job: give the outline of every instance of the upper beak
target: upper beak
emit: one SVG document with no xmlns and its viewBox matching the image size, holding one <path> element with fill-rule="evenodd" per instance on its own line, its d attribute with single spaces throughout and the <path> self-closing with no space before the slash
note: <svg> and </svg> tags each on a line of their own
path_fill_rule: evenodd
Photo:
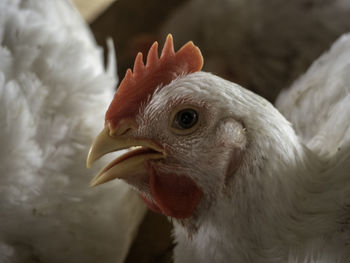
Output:
<svg viewBox="0 0 350 263">
<path fill-rule="evenodd" d="M 101 170 L 92 180 L 90 184 L 93 187 L 117 178 L 123 178 L 144 172 L 145 172 L 145 162 L 151 159 L 160 159 L 165 158 L 164 149 L 154 142 L 150 140 L 140 139 L 135 139 L 123 136 L 110 135 L 108 127 L 105 127 L 95 139 L 92 144 L 87 159 L 87 167 L 90 168 L 93 163 L 104 155 L 111 152 L 131 148 L 132 150 L 114 160 Z"/>
</svg>

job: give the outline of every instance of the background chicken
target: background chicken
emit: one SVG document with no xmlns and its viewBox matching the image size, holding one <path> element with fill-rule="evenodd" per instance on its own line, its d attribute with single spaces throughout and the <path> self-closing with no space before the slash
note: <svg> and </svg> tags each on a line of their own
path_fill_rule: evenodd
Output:
<svg viewBox="0 0 350 263">
<path fill-rule="evenodd" d="M 325 155 L 325 158 L 329 158 L 340 152 L 346 151 L 350 141 L 348 112 L 349 108 L 350 68 L 350 35 L 348 34 L 343 36 L 333 45 L 332 49 L 319 58 L 310 68 L 307 73 L 295 82 L 292 87 L 280 94 L 276 103 L 279 109 L 293 124 L 297 132 L 304 143 L 320 155 Z"/>
<path fill-rule="evenodd" d="M 214 73 L 239 84 L 274 102 L 281 89 L 288 87 L 298 77 L 303 74 L 312 62 L 331 46 L 334 41 L 343 33 L 350 31 L 350 23 L 348 19 L 350 15 L 350 2 L 346 0 L 295 0 L 287 2 L 283 0 L 221 0 L 217 1 L 203 0 L 190 0 L 175 11 L 160 28 L 162 38 L 171 31 L 176 37 L 174 45 L 179 46 L 191 39 L 200 46 L 206 60 L 204 70 Z"/>
<path fill-rule="evenodd" d="M 174 54 L 172 36 L 168 37 L 159 59 L 157 53 L 157 42 L 151 48 L 144 66 L 141 53 L 136 57 L 133 72 L 129 70 L 119 87 L 105 117 L 105 128 L 94 141 L 88 160 L 88 165 L 109 152 L 130 148 L 129 152 L 111 162 L 92 181 L 93 186 L 118 178 L 125 180 L 136 189 L 149 208 L 173 218 L 175 239 L 177 243 L 174 256 L 176 262 L 288 262 L 326 261 L 333 262 L 347 262 L 350 252 L 348 245 L 350 238 L 349 217 L 350 213 L 349 142 L 349 84 L 348 74 L 350 62 L 343 57 L 348 57 L 350 38 L 345 35 L 326 56 L 320 59 L 290 92 L 280 98 L 280 106 L 286 110 L 299 105 L 309 112 L 300 112 L 300 108 L 289 111 L 289 116 L 297 127 L 296 132 L 290 124 L 269 102 L 244 88 L 201 70 L 203 61 L 199 49 L 189 42 Z M 319 87 L 318 80 L 311 81 L 321 73 L 325 79 L 333 84 Z M 330 130 L 336 123 L 339 130 L 329 136 Z M 317 126 L 315 133 L 307 128 L 308 124 Z M 307 98 L 318 93 L 317 99 Z M 325 61 L 331 70 L 325 71 Z M 290 101 L 283 102 L 294 93 Z M 320 144 L 312 142 L 314 136 Z M 323 138 L 328 144 L 322 143 Z"/>
<path fill-rule="evenodd" d="M 145 211 L 144 206 L 125 184 L 118 183 L 105 189 L 90 190 L 88 184 L 91 173 L 85 167 L 85 157 L 90 143 L 102 123 L 101 119 L 116 84 L 114 53 L 110 53 L 110 62 L 107 71 L 104 69 L 101 51 L 94 42 L 85 24 L 69 1 L 27 1 L 0 0 L 0 7 L 0 195 L 0 263 L 63 262 L 123 262 L 137 227 Z M 124 207 L 125 199 L 129 204 Z"/>
</svg>

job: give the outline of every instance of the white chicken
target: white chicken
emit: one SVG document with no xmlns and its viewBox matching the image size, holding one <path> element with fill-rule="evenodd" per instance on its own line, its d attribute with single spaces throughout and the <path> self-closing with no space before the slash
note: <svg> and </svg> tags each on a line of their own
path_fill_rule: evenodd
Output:
<svg viewBox="0 0 350 263">
<path fill-rule="evenodd" d="M 88 185 L 90 173 L 85 167 L 85 159 L 88 147 L 97 131 L 107 103 L 111 100 L 116 82 L 114 59 L 114 52 L 110 54 L 110 66 L 105 71 L 101 51 L 96 45 L 86 25 L 69 1 L 33 0 L 0 0 L 0 180 L 0 263 L 68 262 L 123 262 L 146 207 L 128 187 L 121 182 L 106 189 L 91 190 Z M 124 206 L 126 199 L 129 205 Z"/>
<path fill-rule="evenodd" d="M 320 59 L 290 92 L 285 93 L 279 100 L 279 106 L 295 125 L 296 131 L 278 110 L 263 98 L 233 83 L 201 70 L 203 60 L 199 50 L 191 41 L 175 53 L 173 49 L 172 38 L 169 34 L 159 59 L 156 42 L 151 48 L 144 66 L 141 53 L 136 58 L 133 72 L 129 70 L 119 87 L 105 117 L 105 128 L 94 141 L 88 157 L 88 165 L 109 152 L 130 148 L 129 152 L 111 162 L 92 181 L 93 187 L 116 178 L 122 179 L 134 187 L 150 209 L 161 213 L 173 219 L 176 245 L 173 258 L 176 263 L 199 262 L 348 262 L 350 255 L 349 243 L 350 239 L 350 147 L 349 143 L 350 85 L 350 37 L 343 37 L 328 54 Z"/>
</svg>

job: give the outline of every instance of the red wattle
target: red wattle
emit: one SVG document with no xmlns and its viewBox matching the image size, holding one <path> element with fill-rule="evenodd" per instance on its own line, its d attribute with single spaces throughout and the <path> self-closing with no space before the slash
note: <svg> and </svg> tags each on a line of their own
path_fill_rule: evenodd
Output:
<svg viewBox="0 0 350 263">
<path fill-rule="evenodd" d="M 191 179 L 186 176 L 169 174 L 157 174 L 152 170 L 150 177 L 150 192 L 152 197 L 155 201 L 157 208 L 159 208 L 163 214 L 172 217 L 181 219 L 190 217 L 193 213 L 199 202 L 202 196 L 202 191 Z"/>
</svg>

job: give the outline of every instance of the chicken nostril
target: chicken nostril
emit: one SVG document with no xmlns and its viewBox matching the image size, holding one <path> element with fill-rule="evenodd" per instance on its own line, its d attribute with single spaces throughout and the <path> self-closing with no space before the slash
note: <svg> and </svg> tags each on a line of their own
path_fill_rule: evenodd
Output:
<svg viewBox="0 0 350 263">
<path fill-rule="evenodd" d="M 109 127 L 110 133 L 109 131 L 110 136 L 121 136 L 126 135 L 132 131 L 132 130 L 136 128 L 136 124 L 134 122 L 130 121 L 120 121 L 117 126 L 112 128 L 110 124 Z"/>
<path fill-rule="evenodd" d="M 118 128 L 111 131 L 110 134 L 110 135 L 115 136 L 121 136 L 126 135 L 133 130 L 132 129 L 131 127 L 118 127 Z"/>
<path fill-rule="evenodd" d="M 131 131 L 133 129 L 131 128 L 127 128 L 127 129 L 122 132 L 123 133 L 117 134 L 120 135 L 125 135 Z"/>
</svg>

